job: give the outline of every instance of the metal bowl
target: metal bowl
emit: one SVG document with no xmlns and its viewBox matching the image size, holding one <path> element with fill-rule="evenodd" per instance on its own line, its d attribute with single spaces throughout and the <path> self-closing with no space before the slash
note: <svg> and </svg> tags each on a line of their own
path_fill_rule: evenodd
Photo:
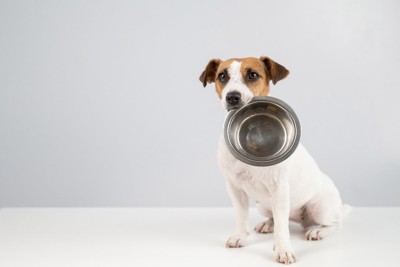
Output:
<svg viewBox="0 0 400 267">
<path fill-rule="evenodd" d="M 225 121 L 224 128 L 224 133 L 225 141 L 229 149 L 236 158 L 245 163 L 255 166 L 269 166 L 277 164 L 288 158 L 296 149 L 299 143 L 301 132 L 300 124 L 297 116 L 289 105 L 279 99 L 267 96 L 259 96 L 253 98 L 248 104 L 238 109 L 230 111 Z"/>
</svg>

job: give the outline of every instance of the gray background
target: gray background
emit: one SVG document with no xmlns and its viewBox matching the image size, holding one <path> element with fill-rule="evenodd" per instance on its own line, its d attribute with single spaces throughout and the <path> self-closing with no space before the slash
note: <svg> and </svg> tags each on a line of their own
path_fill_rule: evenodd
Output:
<svg viewBox="0 0 400 267">
<path fill-rule="evenodd" d="M 302 141 L 325 172 L 333 178 L 346 202 L 356 206 L 400 206 L 399 184 L 400 164 L 399 126 L 400 68 L 400 6 L 398 1 L 347 1 L 128 1 L 8 1 L 0 0 L 0 206 L 230 206 L 222 178 L 216 166 L 217 141 L 222 129 L 224 113 L 212 86 L 203 88 L 198 78 L 209 59 L 267 55 L 292 71 L 288 78 L 272 87 L 271 94 L 288 102 L 297 112 L 303 127 Z"/>
</svg>

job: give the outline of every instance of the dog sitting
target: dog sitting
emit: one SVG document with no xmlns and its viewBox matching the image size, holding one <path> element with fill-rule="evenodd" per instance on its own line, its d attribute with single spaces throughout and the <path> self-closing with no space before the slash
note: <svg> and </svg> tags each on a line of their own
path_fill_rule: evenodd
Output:
<svg viewBox="0 0 400 267">
<path fill-rule="evenodd" d="M 226 241 L 226 247 L 235 248 L 243 246 L 248 234 L 249 198 L 255 199 L 258 211 L 268 219 L 255 227 L 255 231 L 259 233 L 274 233 L 274 249 L 276 261 L 287 264 L 295 262 L 294 252 L 290 241 L 289 220 L 300 223 L 306 231 L 305 236 L 306 240 L 320 240 L 332 232 L 339 229 L 343 218 L 349 210 L 349 206 L 343 204 L 339 193 L 331 179 L 320 170 L 311 156 L 301 144 L 289 158 L 282 162 L 272 166 L 262 167 L 251 166 L 236 159 L 231 153 L 225 143 L 223 135 L 221 134 L 218 151 L 218 164 L 221 171 L 226 180 L 227 189 L 236 213 L 236 228 L 234 234 Z M 270 89 L 269 82 L 275 84 L 288 76 L 289 72 L 286 68 L 267 57 L 258 58 L 236 58 L 223 61 L 218 59 L 211 59 L 199 79 L 204 87 L 209 83 L 215 83 L 215 88 L 224 109 L 229 110 L 239 108 L 247 103 L 255 96 L 269 96 Z"/>
</svg>

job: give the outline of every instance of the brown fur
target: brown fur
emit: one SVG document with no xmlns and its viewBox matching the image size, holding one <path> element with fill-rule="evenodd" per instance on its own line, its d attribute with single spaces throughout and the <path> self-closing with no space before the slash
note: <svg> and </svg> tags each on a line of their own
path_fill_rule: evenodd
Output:
<svg viewBox="0 0 400 267">
<path fill-rule="evenodd" d="M 232 62 L 235 61 L 241 62 L 241 71 L 243 79 L 245 83 L 255 96 L 264 96 L 268 95 L 270 90 L 269 81 L 272 81 L 274 85 L 280 80 L 286 78 L 289 72 L 286 68 L 267 57 L 261 57 L 260 59 L 248 57 L 250 58 L 235 58 L 222 61 L 218 59 L 212 59 L 208 64 L 200 77 L 200 81 L 202 82 L 204 87 L 209 83 L 215 82 L 216 86 L 216 91 L 220 99 L 225 85 L 220 82 L 217 78 L 219 73 L 226 69 L 228 69 Z M 259 80 L 251 82 L 246 81 L 246 76 L 249 70 L 257 72 L 260 76 Z"/>
</svg>

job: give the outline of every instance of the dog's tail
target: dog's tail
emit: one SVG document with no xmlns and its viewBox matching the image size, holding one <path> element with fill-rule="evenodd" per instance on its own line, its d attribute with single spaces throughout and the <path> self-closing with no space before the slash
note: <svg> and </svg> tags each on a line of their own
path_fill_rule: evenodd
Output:
<svg viewBox="0 0 400 267">
<path fill-rule="evenodd" d="M 343 219 L 350 213 L 353 208 L 349 205 L 348 204 L 344 204 L 343 206 L 342 204 L 342 211 L 341 209 L 342 215 L 342 219 Z"/>
</svg>

